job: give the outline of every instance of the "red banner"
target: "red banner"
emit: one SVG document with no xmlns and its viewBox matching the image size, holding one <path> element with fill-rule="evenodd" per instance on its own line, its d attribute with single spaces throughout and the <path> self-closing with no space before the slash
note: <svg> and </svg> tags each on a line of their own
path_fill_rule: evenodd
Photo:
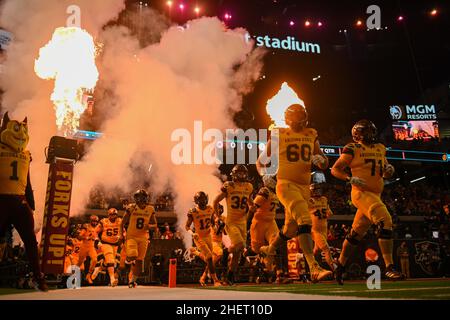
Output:
<svg viewBox="0 0 450 320">
<path fill-rule="evenodd" d="M 301 274 L 302 275 L 305 271 L 305 267 L 303 262 L 304 262 L 303 258 L 299 259 L 299 255 L 302 252 L 299 245 L 298 239 L 296 237 L 287 241 L 287 248 L 288 268 L 289 278 L 294 279 L 299 279 Z"/>
<path fill-rule="evenodd" d="M 62 274 L 64 271 L 64 267 L 66 240 L 69 227 L 69 218 L 72 184 L 74 162 L 70 160 L 57 159 L 50 164 L 49 171 L 42 233 L 41 242 L 40 246 L 42 271 L 46 274 Z"/>
</svg>

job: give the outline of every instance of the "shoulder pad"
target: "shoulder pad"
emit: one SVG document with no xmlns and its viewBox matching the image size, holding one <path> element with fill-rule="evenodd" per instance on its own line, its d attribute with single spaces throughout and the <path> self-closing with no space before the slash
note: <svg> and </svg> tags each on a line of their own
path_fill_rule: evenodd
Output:
<svg viewBox="0 0 450 320">
<path fill-rule="evenodd" d="M 263 187 L 259 190 L 258 195 L 262 196 L 266 199 L 268 199 L 270 194 L 270 190 L 266 187 Z"/>
<path fill-rule="evenodd" d="M 350 143 L 346 145 L 345 145 L 342 152 L 344 154 L 349 154 L 353 156 L 354 155 L 354 151 L 357 147 L 358 148 L 362 146 L 359 144 L 354 143 Z"/>
<path fill-rule="evenodd" d="M 312 135 L 317 137 L 318 135 L 317 130 L 313 128 L 308 128 L 308 134 Z"/>
</svg>

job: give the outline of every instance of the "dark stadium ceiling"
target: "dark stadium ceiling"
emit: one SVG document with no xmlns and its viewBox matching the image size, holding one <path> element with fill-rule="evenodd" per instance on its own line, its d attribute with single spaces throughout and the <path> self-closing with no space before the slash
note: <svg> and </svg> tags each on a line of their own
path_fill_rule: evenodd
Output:
<svg viewBox="0 0 450 320">
<path fill-rule="evenodd" d="M 388 106 L 392 104 L 439 103 L 438 109 L 448 109 L 450 76 L 450 0 L 436 1 L 393 0 L 385 1 L 345 1 L 239 0 L 206 1 L 173 0 L 170 15 L 173 21 L 182 24 L 195 17 L 194 8 L 198 6 L 202 16 L 219 16 L 230 27 L 244 27 L 253 35 L 277 37 L 281 40 L 291 36 L 299 40 L 320 44 L 321 53 L 317 55 L 277 49 L 270 49 L 265 59 L 264 78 L 258 82 L 253 93 L 245 99 L 245 109 L 256 116 L 256 123 L 250 125 L 265 126 L 268 122 L 264 110 L 266 100 L 276 93 L 282 81 L 288 81 L 305 101 L 313 119 L 320 126 L 329 126 L 339 122 L 349 124 L 356 119 L 363 117 L 372 118 L 382 126 L 386 126 L 389 121 Z M 365 22 L 369 15 L 365 10 L 374 3 L 381 8 L 381 30 L 370 30 L 356 25 L 357 20 Z M 139 6 L 141 2 L 169 16 L 169 12 L 166 0 L 152 1 L 127 1 L 129 7 Z M 435 17 L 429 14 L 435 7 L 439 11 Z M 305 20 L 311 21 L 311 27 L 305 27 Z M 233 15 L 231 19 L 225 19 L 225 14 Z M 178 7 L 181 2 L 184 6 L 183 11 Z M 400 14 L 404 20 L 397 21 Z M 322 117 L 325 110 L 328 117 Z M 317 27 L 319 20 L 323 26 Z"/>
</svg>

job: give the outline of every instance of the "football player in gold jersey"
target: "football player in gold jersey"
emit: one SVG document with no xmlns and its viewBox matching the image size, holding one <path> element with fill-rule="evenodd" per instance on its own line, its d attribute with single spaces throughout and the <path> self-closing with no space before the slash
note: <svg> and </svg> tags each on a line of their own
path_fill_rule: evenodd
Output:
<svg viewBox="0 0 450 320">
<path fill-rule="evenodd" d="M 110 208 L 108 211 L 108 217 L 101 220 L 96 229 L 98 235 L 101 242 L 101 251 L 104 257 L 104 262 L 106 266 L 110 280 L 110 284 L 112 287 L 117 286 L 119 280 L 115 278 L 115 262 L 119 244 L 120 234 L 121 218 L 118 217 L 118 211 L 114 208 Z M 101 267 L 97 266 L 92 274 L 91 279 L 94 280 L 100 271 Z"/>
<path fill-rule="evenodd" d="M 212 227 L 211 222 L 214 215 L 214 210 L 208 203 L 208 197 L 206 193 L 202 191 L 198 191 L 194 197 L 195 207 L 189 210 L 188 217 L 185 227 L 187 232 L 191 234 L 196 245 L 200 253 L 199 256 L 206 262 L 207 266 L 199 281 L 202 286 L 205 286 L 207 277 L 208 271 L 214 282 L 214 286 L 221 286 L 220 282 L 217 277 L 213 260 L 213 247 L 211 233 Z M 190 226 L 194 223 L 195 233 L 191 230 Z"/>
<path fill-rule="evenodd" d="M 351 196 L 352 202 L 357 209 L 351 230 L 344 242 L 335 273 L 337 282 L 342 285 L 345 265 L 353 249 L 363 238 L 371 225 L 375 225 L 379 244 L 386 267 L 386 277 L 395 280 L 402 279 L 403 275 L 394 269 L 392 253 L 393 249 L 393 243 L 392 218 L 381 198 L 384 185 L 383 178 L 390 179 L 394 173 L 394 167 L 386 161 L 386 149 L 384 145 L 376 141 L 377 130 L 374 124 L 368 120 L 360 120 L 352 127 L 352 136 L 355 143 L 350 143 L 345 146 L 341 155 L 332 168 L 331 173 L 337 178 L 349 182 L 352 186 Z M 352 176 L 348 175 L 345 170 L 348 166 L 351 170 Z"/>
<path fill-rule="evenodd" d="M 129 261 L 136 261 L 132 267 L 132 277 L 129 282 L 129 287 L 134 289 L 137 285 L 137 278 L 140 276 L 143 265 L 143 261 L 146 255 L 149 239 L 149 228 L 157 228 L 157 225 L 154 207 L 149 204 L 149 195 L 145 190 L 141 189 L 134 194 L 135 203 L 127 206 L 126 213 L 122 221 L 122 225 L 121 229 L 126 231 L 126 237 L 125 244 L 127 259 Z M 121 238 L 123 233 L 121 232 Z"/>
<path fill-rule="evenodd" d="M 33 212 L 35 208 L 34 198 L 30 180 L 30 170 L 31 154 L 26 148 L 29 141 L 27 117 L 22 122 L 15 120 L 10 120 L 7 111 L 3 117 L 0 128 L 0 239 L 4 236 L 11 224 L 15 227 L 24 243 L 26 252 L 33 274 L 33 279 L 36 284 L 36 288 L 42 291 L 47 291 L 48 287 L 40 270 L 39 255 L 36 238 L 34 230 L 34 221 Z"/>
<path fill-rule="evenodd" d="M 93 271 L 97 262 L 97 254 L 95 246 L 95 242 L 98 238 L 97 235 L 96 230 L 99 220 L 98 216 L 94 215 L 90 215 L 90 223 L 83 224 L 79 233 L 79 238 L 81 241 L 80 251 L 79 252 L 78 267 L 82 266 L 89 255 L 90 259 L 90 264 L 86 279 L 90 285 L 93 283 L 91 277 Z"/>
<path fill-rule="evenodd" d="M 312 220 L 308 208 L 308 203 L 310 196 L 309 186 L 312 164 L 323 170 L 328 167 L 328 160 L 321 151 L 316 130 L 307 127 L 308 116 L 305 108 L 299 104 L 293 104 L 286 109 L 284 116 L 288 128 L 281 128 L 274 131 L 274 137 L 269 141 L 265 150 L 258 159 L 257 167 L 262 175 L 267 174 L 267 165 L 270 161 L 274 161 L 277 168 L 277 181 L 276 194 L 285 208 L 285 224 L 278 236 L 263 253 L 269 255 L 273 255 L 278 247 L 282 243 L 293 237 L 298 236 L 300 246 L 305 256 L 311 272 L 311 277 L 313 281 L 321 280 L 332 275 L 331 271 L 321 268 L 314 257 L 311 233 Z"/>
<path fill-rule="evenodd" d="M 227 210 L 226 223 L 225 230 L 231 241 L 231 245 L 229 251 L 232 255 L 232 259 L 229 265 L 226 283 L 233 284 L 235 280 L 234 276 L 237 270 L 239 261 L 246 245 L 247 233 L 247 215 L 249 208 L 252 204 L 251 195 L 253 191 L 253 186 L 248 181 L 248 170 L 245 165 L 239 164 L 234 166 L 231 173 L 232 181 L 228 181 L 224 183 L 220 194 L 214 199 L 214 209 L 217 214 L 219 211 L 219 203 L 226 198 Z"/>
<path fill-rule="evenodd" d="M 264 186 L 259 191 L 253 202 L 255 204 L 250 208 L 248 220 L 251 223 L 250 230 L 251 248 L 254 253 L 259 254 L 261 247 L 271 243 L 277 238 L 279 231 L 275 218 L 276 218 L 276 211 L 280 204 L 276 194 L 276 181 L 274 177 L 267 175 L 263 176 Z M 272 279 L 275 277 L 274 270 L 274 255 L 268 255 L 264 260 L 265 270 L 268 274 L 268 278 Z"/>
<path fill-rule="evenodd" d="M 328 222 L 328 218 L 333 215 L 328 203 L 328 199 L 323 195 L 322 184 L 320 183 L 312 183 L 310 186 L 311 197 L 308 204 L 311 216 L 312 222 L 312 237 L 314 241 L 314 248 L 313 252 L 315 256 L 320 249 L 324 253 L 326 262 L 330 267 L 332 271 L 335 268 L 328 243 L 327 244 Z"/>
</svg>

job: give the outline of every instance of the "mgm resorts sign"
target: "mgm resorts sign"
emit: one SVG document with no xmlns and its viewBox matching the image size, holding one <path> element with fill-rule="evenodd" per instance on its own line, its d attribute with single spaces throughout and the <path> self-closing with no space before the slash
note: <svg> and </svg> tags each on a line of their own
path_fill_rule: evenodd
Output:
<svg viewBox="0 0 450 320">
<path fill-rule="evenodd" d="M 436 110 L 435 105 L 391 105 L 390 108 L 390 114 L 393 120 L 437 120 Z"/>
</svg>

